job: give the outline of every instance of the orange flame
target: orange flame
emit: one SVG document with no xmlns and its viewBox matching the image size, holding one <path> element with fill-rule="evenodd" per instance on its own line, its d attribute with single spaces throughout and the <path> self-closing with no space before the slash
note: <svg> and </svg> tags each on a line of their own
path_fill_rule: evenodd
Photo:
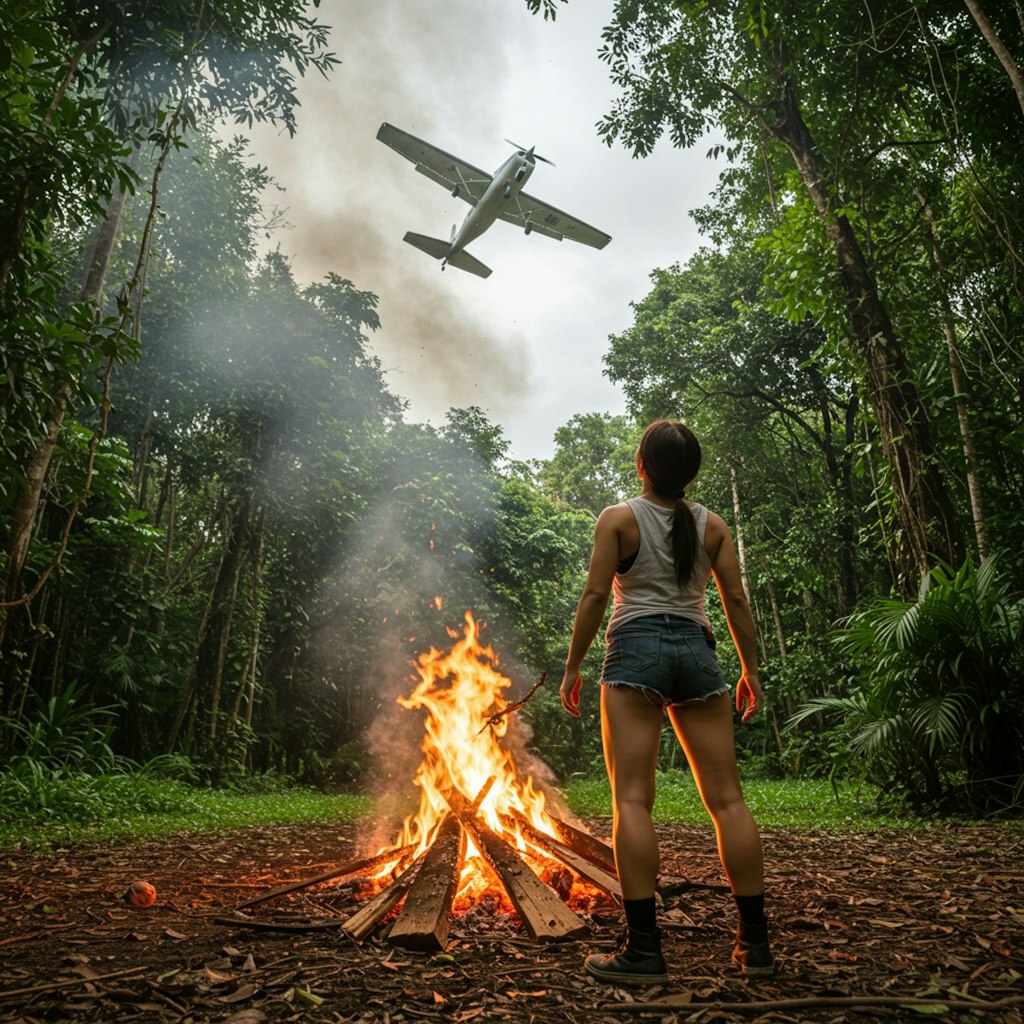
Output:
<svg viewBox="0 0 1024 1024">
<path fill-rule="evenodd" d="M 414 780 L 421 793 L 418 812 L 405 819 L 396 847 L 416 844 L 415 856 L 427 849 L 449 808 L 443 793 L 456 789 L 469 800 L 474 800 L 493 777 L 494 781 L 477 812 L 490 828 L 529 860 L 531 849 L 518 831 L 502 821 L 502 816 L 523 815 L 536 829 L 557 838 L 558 832 L 546 813 L 544 794 L 535 788 L 531 777 L 519 774 L 510 751 L 500 744 L 510 724 L 507 715 L 488 725 L 488 720 L 509 705 L 502 695 L 512 682 L 497 670 L 498 659 L 492 648 L 480 644 L 479 627 L 471 613 L 466 611 L 463 637 L 449 628 L 449 635 L 456 641 L 448 653 L 431 648 L 413 663 L 420 682 L 408 697 L 399 697 L 397 702 L 407 709 L 426 709 L 425 733 L 421 746 L 424 756 Z M 491 874 L 470 838 L 458 895 L 477 895 L 492 887 Z"/>
</svg>

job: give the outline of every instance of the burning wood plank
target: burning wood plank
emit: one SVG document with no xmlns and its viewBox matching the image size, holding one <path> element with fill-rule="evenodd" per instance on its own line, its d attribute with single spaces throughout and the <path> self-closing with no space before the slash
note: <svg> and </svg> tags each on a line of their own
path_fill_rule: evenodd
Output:
<svg viewBox="0 0 1024 1024">
<path fill-rule="evenodd" d="M 407 895 L 401 911 L 388 936 L 390 943 L 409 949 L 433 952 L 443 950 L 447 943 L 449 929 L 448 916 L 457 887 L 466 848 L 465 834 L 459 819 L 450 814 L 442 824 Z"/>
<path fill-rule="evenodd" d="M 557 941 L 577 938 L 587 933 L 588 929 L 582 920 L 564 904 L 554 891 L 542 881 L 511 847 L 476 816 L 469 801 L 459 793 L 452 793 L 448 798 L 451 807 L 463 825 L 473 836 L 479 848 L 499 877 L 519 916 L 531 937 L 541 941 Z"/>
<path fill-rule="evenodd" d="M 237 905 L 236 911 L 251 907 L 275 897 L 303 889 L 318 883 L 351 874 L 393 860 L 398 860 L 410 853 L 414 846 L 409 845 L 404 847 L 376 854 L 371 857 L 352 862 L 319 874 L 310 878 L 282 886 Z"/>
<path fill-rule="evenodd" d="M 616 873 L 614 853 L 610 846 L 593 836 L 561 820 L 548 811 L 548 816 L 555 825 L 562 843 L 571 850 L 612 874 Z"/>
<path fill-rule="evenodd" d="M 425 857 L 424 853 L 419 857 L 387 887 L 370 900 L 358 911 L 345 920 L 342 927 L 347 934 L 358 942 L 364 939 L 399 902 L 410 888 L 416 877 Z"/>
<path fill-rule="evenodd" d="M 512 831 L 518 826 L 527 839 L 563 864 L 576 874 L 620 903 L 622 899 L 621 887 L 615 874 L 607 871 L 588 860 L 555 839 L 542 832 L 520 816 L 502 816 L 502 822 Z"/>
</svg>

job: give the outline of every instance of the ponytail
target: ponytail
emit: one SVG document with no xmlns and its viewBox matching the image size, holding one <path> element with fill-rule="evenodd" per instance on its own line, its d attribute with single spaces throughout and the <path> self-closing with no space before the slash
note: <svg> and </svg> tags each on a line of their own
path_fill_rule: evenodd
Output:
<svg viewBox="0 0 1024 1024">
<path fill-rule="evenodd" d="M 642 437 L 638 451 L 648 481 L 655 494 L 666 499 L 676 499 L 671 531 L 671 544 L 676 575 L 680 586 L 685 586 L 691 579 L 697 560 L 698 537 L 693 514 L 684 499 L 685 488 L 694 479 L 700 467 L 702 455 L 700 446 L 694 434 L 683 423 L 660 419 L 649 426 Z"/>
<path fill-rule="evenodd" d="M 696 524 L 692 513 L 684 498 L 677 498 L 672 521 L 671 538 L 673 560 L 677 579 L 681 587 L 686 586 L 692 577 L 697 557 L 697 548 L 698 540 Z"/>
</svg>

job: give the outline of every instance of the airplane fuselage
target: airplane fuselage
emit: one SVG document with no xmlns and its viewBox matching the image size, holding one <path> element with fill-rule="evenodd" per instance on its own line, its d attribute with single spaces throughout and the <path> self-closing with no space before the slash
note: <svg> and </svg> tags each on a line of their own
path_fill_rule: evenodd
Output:
<svg viewBox="0 0 1024 1024">
<path fill-rule="evenodd" d="M 461 251 L 490 227 L 502 211 L 524 187 L 536 165 L 532 150 L 525 152 L 521 151 L 509 157 L 496 172 L 480 200 L 468 212 L 462 224 L 451 240 L 449 256 Z"/>
</svg>

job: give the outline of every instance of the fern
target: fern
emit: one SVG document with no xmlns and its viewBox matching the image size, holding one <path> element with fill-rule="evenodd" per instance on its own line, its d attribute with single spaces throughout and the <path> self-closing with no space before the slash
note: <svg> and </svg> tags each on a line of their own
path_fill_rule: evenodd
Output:
<svg viewBox="0 0 1024 1024">
<path fill-rule="evenodd" d="M 835 724 L 851 752 L 859 757 L 862 776 L 901 796 L 904 805 L 918 811 L 938 810 L 991 811 L 1019 799 L 1024 775 L 1024 649 L 1024 599 L 1014 593 L 1001 568 L 1000 556 L 992 556 L 977 569 L 969 559 L 956 572 L 942 564 L 923 577 L 915 600 L 882 600 L 856 611 L 834 638 L 837 648 L 855 659 L 859 669 L 853 691 L 845 696 L 819 698 L 800 707 L 786 725 L 790 729 L 818 714 Z"/>
</svg>

